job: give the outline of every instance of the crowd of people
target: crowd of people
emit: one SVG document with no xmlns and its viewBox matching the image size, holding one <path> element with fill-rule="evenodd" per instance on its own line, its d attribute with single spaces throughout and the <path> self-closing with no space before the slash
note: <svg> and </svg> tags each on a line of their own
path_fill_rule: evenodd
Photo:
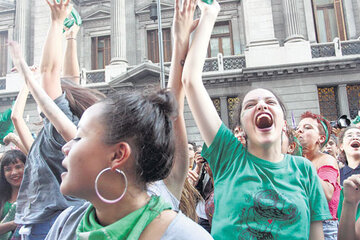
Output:
<svg viewBox="0 0 360 240">
<path fill-rule="evenodd" d="M 285 105 L 273 90 L 258 88 L 248 91 L 241 96 L 231 130 L 222 122 L 202 81 L 202 71 L 211 35 L 220 7 L 216 0 L 210 3 L 194 0 L 175 0 L 174 20 L 172 29 L 173 49 L 167 89 L 150 89 L 122 94 L 114 92 L 108 96 L 81 86 L 76 41 L 79 25 L 64 29 L 63 23 L 73 8 L 68 0 L 46 0 L 51 14 L 51 22 L 43 50 L 40 68 L 28 67 L 16 42 L 10 42 L 9 47 L 15 68 L 26 81 L 13 106 L 11 118 L 18 134 L 11 133 L 2 140 L 7 144 L 12 143 L 17 147 L 2 154 L 0 165 L 0 240 L 35 239 L 187 239 L 276 239 L 347 240 L 360 239 L 360 138 L 360 127 L 357 121 L 341 126 L 332 124 L 319 114 L 304 111 L 296 128 L 288 126 Z M 43 126 L 34 138 L 23 118 L 26 101 L 29 91 L 40 109 Z M 204 143 L 201 147 L 188 141 L 184 116 L 185 96 Z M 194 20 L 195 9 L 200 8 L 200 18 Z M 65 56 L 61 58 L 63 51 L 63 37 L 66 41 Z"/>
</svg>

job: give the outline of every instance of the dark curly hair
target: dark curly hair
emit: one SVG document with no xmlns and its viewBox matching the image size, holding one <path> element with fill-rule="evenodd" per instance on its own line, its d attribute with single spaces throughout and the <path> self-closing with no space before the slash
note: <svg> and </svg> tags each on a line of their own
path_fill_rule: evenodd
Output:
<svg viewBox="0 0 360 240">
<path fill-rule="evenodd" d="M 0 160 L 0 193 L 1 191 L 0 198 L 0 216 L 1 216 L 5 202 L 9 200 L 11 198 L 12 190 L 11 186 L 7 181 L 5 177 L 5 173 L 4 169 L 5 167 L 10 165 L 11 164 L 16 164 L 18 160 L 19 160 L 25 164 L 26 160 L 26 157 L 24 153 L 23 153 L 19 150 L 10 150 L 5 152 L 2 156 Z"/>
<path fill-rule="evenodd" d="M 172 121 L 176 116 L 176 103 L 174 97 L 168 90 L 161 90 L 157 91 L 151 90 L 147 90 L 142 92 L 118 93 L 100 102 L 104 107 L 104 125 L 106 128 L 105 143 L 110 144 L 114 144 L 123 141 L 128 141 L 133 148 L 134 155 L 136 160 L 135 169 L 138 182 L 144 184 L 166 178 L 172 169 L 175 148 L 173 132 Z"/>
</svg>

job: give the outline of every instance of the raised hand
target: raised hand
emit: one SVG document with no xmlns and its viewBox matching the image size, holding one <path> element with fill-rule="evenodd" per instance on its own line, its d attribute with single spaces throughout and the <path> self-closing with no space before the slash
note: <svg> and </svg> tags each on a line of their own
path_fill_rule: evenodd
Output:
<svg viewBox="0 0 360 240">
<path fill-rule="evenodd" d="M 51 18 L 53 22 L 57 22 L 63 24 L 63 23 L 65 19 L 70 13 L 72 9 L 73 5 L 71 3 L 70 5 L 70 0 L 59 0 L 59 2 L 58 2 L 55 0 L 46 0 L 46 1 L 50 8 L 51 12 Z"/>
<path fill-rule="evenodd" d="M 8 134 L 3 138 L 3 142 L 6 144 L 4 145 L 7 145 L 13 142 L 18 140 L 18 137 L 12 132 Z"/>
<path fill-rule="evenodd" d="M 180 0 L 176 0 L 175 5 L 175 15 L 173 19 L 173 36 L 175 40 L 175 41 L 179 41 L 181 43 L 188 43 L 191 32 L 195 29 L 198 24 L 199 20 L 198 19 L 194 20 L 194 13 L 196 8 L 196 4 L 197 0 L 184 0 L 182 4 L 182 6 L 180 6 Z"/>
<path fill-rule="evenodd" d="M 358 204 L 360 201 L 360 174 L 355 174 L 357 175 L 353 175 L 344 181 L 343 185 L 344 187 L 343 192 L 344 190 L 344 203 L 345 201 L 352 204 Z"/>
<path fill-rule="evenodd" d="M 79 26 L 75 24 L 72 24 L 74 25 L 70 28 L 66 28 L 66 27 L 64 28 L 65 32 L 65 38 L 68 39 L 76 39 L 76 37 L 80 29 L 80 26 Z"/>
<path fill-rule="evenodd" d="M 220 10 L 220 6 L 218 2 L 215 0 L 214 0 L 212 4 L 207 4 L 200 0 L 199 2 L 198 0 L 198 5 L 202 13 L 202 15 L 205 14 L 212 16 L 216 18 Z"/>
</svg>

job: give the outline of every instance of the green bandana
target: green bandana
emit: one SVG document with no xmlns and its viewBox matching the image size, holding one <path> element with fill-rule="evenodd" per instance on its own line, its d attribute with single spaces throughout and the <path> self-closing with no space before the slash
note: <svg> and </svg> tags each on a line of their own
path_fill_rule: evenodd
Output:
<svg viewBox="0 0 360 240">
<path fill-rule="evenodd" d="M 360 123 L 360 116 L 359 115 L 353 120 L 353 124 L 357 124 Z"/>
<path fill-rule="evenodd" d="M 324 147 L 326 145 L 329 139 L 329 134 L 328 129 L 324 121 L 320 121 L 322 125 L 325 132 L 326 139 L 323 145 Z"/>
<path fill-rule="evenodd" d="M 171 209 L 170 204 L 164 202 L 160 197 L 156 196 L 152 196 L 148 204 L 141 208 L 129 214 L 125 217 L 110 225 L 104 227 L 97 222 L 95 214 L 95 209 L 91 204 L 80 222 L 76 232 L 78 240 L 119 240 L 126 239 L 130 240 L 134 239 L 138 239 L 143 231 L 149 223 L 159 215 L 162 211 L 166 210 Z"/>
<path fill-rule="evenodd" d="M 0 144 L 5 145 L 4 141 L 3 143 L 3 138 L 9 133 L 14 131 L 14 127 L 13 123 L 11 119 L 11 115 L 12 111 L 11 108 L 10 108 L 1 113 L 0 114 Z"/>
</svg>

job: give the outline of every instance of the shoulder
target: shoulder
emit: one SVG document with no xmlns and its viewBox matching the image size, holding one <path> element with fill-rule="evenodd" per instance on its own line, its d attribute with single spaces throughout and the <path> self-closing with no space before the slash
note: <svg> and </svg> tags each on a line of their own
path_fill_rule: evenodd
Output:
<svg viewBox="0 0 360 240">
<path fill-rule="evenodd" d="M 313 165 L 310 160 L 309 160 L 306 158 L 300 156 L 288 155 L 289 159 L 289 162 L 297 166 L 297 167 L 306 168 L 306 169 L 314 167 L 313 166 Z"/>
<path fill-rule="evenodd" d="M 170 224 L 161 239 L 178 239 L 176 240 L 202 239 L 206 240 L 209 239 L 213 239 L 209 233 L 199 225 L 190 219 L 180 212 L 179 212 Z"/>
<path fill-rule="evenodd" d="M 319 162 L 319 167 L 326 165 L 328 165 L 334 167 L 336 169 L 338 169 L 339 168 L 336 160 L 334 157 L 328 154 L 322 154 L 322 155 Z"/>
<path fill-rule="evenodd" d="M 167 228 L 176 217 L 176 212 L 171 210 L 164 210 L 153 220 L 146 227 L 143 231 L 139 239 L 141 240 L 152 239 L 160 239 L 162 235 L 163 235 Z"/>
<path fill-rule="evenodd" d="M 47 235 L 46 240 L 63 239 L 68 239 L 68 240 L 72 239 L 76 240 L 76 229 L 83 216 L 91 203 L 87 202 L 82 205 L 78 206 L 73 206 L 69 207 L 62 212 L 58 217 L 52 226 Z"/>
</svg>

